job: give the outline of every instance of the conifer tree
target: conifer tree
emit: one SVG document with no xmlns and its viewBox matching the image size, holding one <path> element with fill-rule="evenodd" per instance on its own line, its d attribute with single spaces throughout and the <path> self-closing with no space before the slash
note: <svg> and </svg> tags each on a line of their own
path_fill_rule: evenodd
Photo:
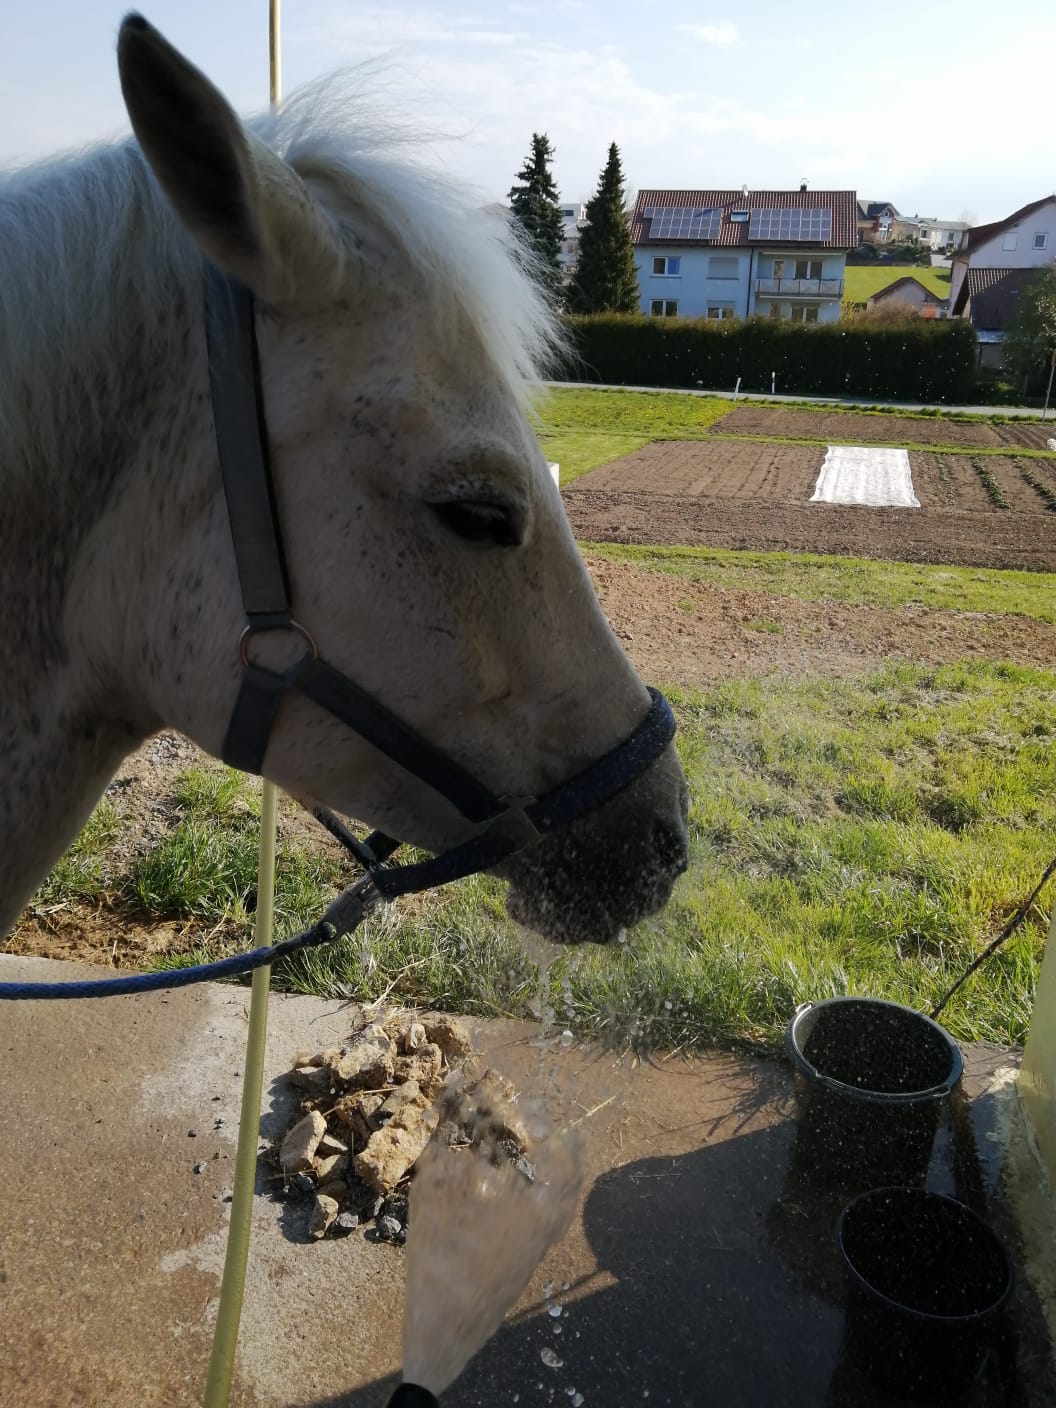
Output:
<svg viewBox="0 0 1056 1408">
<path fill-rule="evenodd" d="M 613 142 L 596 193 L 586 205 L 587 223 L 580 236 L 578 260 L 567 293 L 568 308 L 575 313 L 633 313 L 639 310 L 639 282 L 633 255 L 630 230 L 624 207 L 624 183 L 618 146 Z"/>
<path fill-rule="evenodd" d="M 544 283 L 555 296 L 561 286 L 562 272 L 559 258 L 563 236 L 563 224 L 558 202 L 558 195 L 550 167 L 555 152 L 546 134 L 533 133 L 531 150 L 509 194 L 514 217 L 524 229 L 529 247 L 537 258 Z"/>
</svg>

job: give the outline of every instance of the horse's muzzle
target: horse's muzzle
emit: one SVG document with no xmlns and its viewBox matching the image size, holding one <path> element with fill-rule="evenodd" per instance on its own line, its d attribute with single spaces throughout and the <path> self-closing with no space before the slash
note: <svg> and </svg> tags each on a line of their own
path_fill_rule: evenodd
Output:
<svg viewBox="0 0 1056 1408">
<path fill-rule="evenodd" d="M 507 907 L 512 918 L 554 943 L 609 943 L 624 929 L 662 908 L 688 862 L 688 789 L 674 748 L 670 746 L 657 762 L 604 806 L 563 830 L 551 834 L 503 863 L 495 872 L 510 883 Z"/>
</svg>

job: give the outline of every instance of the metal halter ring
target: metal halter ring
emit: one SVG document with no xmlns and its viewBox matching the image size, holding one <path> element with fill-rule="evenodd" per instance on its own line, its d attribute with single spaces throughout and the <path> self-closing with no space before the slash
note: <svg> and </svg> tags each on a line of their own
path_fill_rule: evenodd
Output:
<svg viewBox="0 0 1056 1408">
<path fill-rule="evenodd" d="M 291 631 L 302 639 L 312 659 L 318 659 L 317 647 L 311 635 L 305 627 L 293 620 L 271 626 L 266 626 L 250 623 L 244 629 L 239 638 L 239 653 L 241 664 L 247 669 L 251 663 L 248 654 L 249 643 L 254 636 L 260 634 L 270 634 L 280 631 Z"/>
</svg>

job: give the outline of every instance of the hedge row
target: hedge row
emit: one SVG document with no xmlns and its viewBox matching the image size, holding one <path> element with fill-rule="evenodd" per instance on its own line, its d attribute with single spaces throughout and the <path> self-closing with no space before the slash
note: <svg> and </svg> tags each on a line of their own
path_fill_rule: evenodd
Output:
<svg viewBox="0 0 1056 1408">
<path fill-rule="evenodd" d="M 975 377 L 976 343 L 973 330 L 965 320 L 929 321 L 896 326 L 860 326 L 852 322 L 806 325 L 760 318 L 723 322 L 635 316 L 597 315 L 568 318 L 576 353 L 558 375 L 563 379 L 623 385 L 733 389 L 739 376 L 743 391 L 770 392 L 772 374 L 776 373 L 776 393 L 794 395 L 851 395 L 863 398 L 955 402 L 971 397 Z"/>
</svg>

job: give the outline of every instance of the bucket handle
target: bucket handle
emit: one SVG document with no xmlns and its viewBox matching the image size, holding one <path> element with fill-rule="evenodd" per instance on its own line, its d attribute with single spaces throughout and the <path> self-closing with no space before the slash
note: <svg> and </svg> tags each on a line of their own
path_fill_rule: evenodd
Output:
<svg viewBox="0 0 1056 1408">
<path fill-rule="evenodd" d="M 841 1094 L 847 1089 L 846 1084 L 837 1080 L 814 1067 L 801 1052 L 800 1057 L 810 1068 L 817 1082 L 834 1093 Z M 956 1080 L 948 1077 L 941 1085 L 934 1087 L 931 1091 L 915 1093 L 918 1100 L 938 1101 L 947 1097 L 953 1090 Z M 797 1004 L 794 1010 L 793 1021 L 797 1020 L 816 1005 L 814 1001 L 808 1000 Z"/>
</svg>

